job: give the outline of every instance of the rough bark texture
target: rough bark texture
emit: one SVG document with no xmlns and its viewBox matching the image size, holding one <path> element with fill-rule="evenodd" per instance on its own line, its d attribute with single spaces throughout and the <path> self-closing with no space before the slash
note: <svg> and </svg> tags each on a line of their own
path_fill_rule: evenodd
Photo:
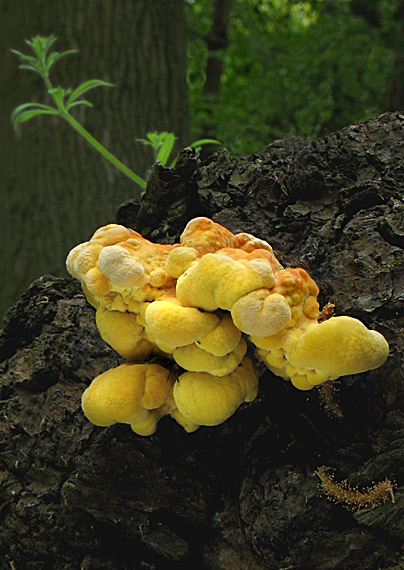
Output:
<svg viewBox="0 0 404 570">
<path fill-rule="evenodd" d="M 118 0 L 58 0 L 1 0 L 0 5 L 0 138 L 1 176 L 0 180 L 2 244 L 0 252 L 0 273 L 8 276 L 0 283 L 0 316 L 13 303 L 34 279 L 45 273 L 64 275 L 64 259 L 71 243 L 80 241 L 84 232 L 91 232 L 113 219 L 117 205 L 134 195 L 133 183 L 107 162 L 60 118 L 38 117 L 23 125 L 19 136 L 13 131 L 9 116 L 16 106 L 29 101 L 46 102 L 46 90 L 41 78 L 31 72 L 18 69 L 19 60 L 9 51 L 13 48 L 27 53 L 29 49 L 23 41 L 37 35 L 55 35 L 58 39 L 53 48 L 60 52 L 70 49 L 79 49 L 79 54 L 69 56 L 57 63 L 50 73 L 52 81 L 65 87 L 75 87 L 87 79 L 97 78 L 113 83 L 114 88 L 100 88 L 89 93 L 88 98 L 94 105 L 94 109 L 80 108 L 72 112 L 93 135 L 130 168 L 144 178 L 153 160 L 152 150 L 135 140 L 144 137 L 148 131 L 174 131 L 181 146 L 189 143 L 189 125 L 186 76 L 185 30 L 183 0 Z"/>
<path fill-rule="evenodd" d="M 1 339 L 1 404 L 0 569 L 164 570 L 198 568 L 210 570 L 347 569 L 356 570 L 403 567 L 404 528 L 404 378 L 403 355 L 404 296 L 404 115 L 386 114 L 310 143 L 294 138 L 274 142 L 261 154 L 237 160 L 223 150 L 201 165 L 187 149 L 176 171 L 156 167 L 140 210 L 130 202 L 120 209 L 118 218 L 155 240 L 174 242 L 191 215 L 207 214 L 233 231 L 246 231 L 272 242 L 283 265 L 303 265 L 321 287 L 321 303 L 335 302 L 337 314 L 356 316 L 386 336 L 392 349 L 387 363 L 378 370 L 339 380 L 326 410 L 322 391 L 302 392 L 266 371 L 261 377 L 259 396 L 225 423 L 188 434 L 170 418 L 163 418 L 155 435 L 142 439 L 124 425 L 98 429 L 87 422 L 80 410 L 80 394 L 94 376 L 121 361 L 100 339 L 96 330 L 93 312 L 74 281 L 46 276 L 35 282 L 8 315 Z M 381 505 L 352 512 L 328 500 L 320 490 L 314 470 L 323 465 L 333 468 L 337 480 L 347 479 L 351 486 L 367 487 L 387 478 L 396 482 L 394 498 Z"/>
</svg>

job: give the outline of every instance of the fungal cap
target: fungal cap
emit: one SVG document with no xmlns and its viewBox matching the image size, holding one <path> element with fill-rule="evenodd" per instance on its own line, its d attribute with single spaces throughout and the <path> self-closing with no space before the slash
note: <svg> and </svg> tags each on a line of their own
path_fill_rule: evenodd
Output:
<svg viewBox="0 0 404 570">
<path fill-rule="evenodd" d="M 241 260 L 235 260 L 228 255 L 208 253 L 202 257 L 198 264 L 192 267 L 179 277 L 176 287 L 177 297 L 183 304 L 196 307 L 209 311 L 213 311 L 219 308 L 229 310 L 239 298 L 256 289 L 264 287 L 271 288 L 275 283 L 275 277 L 270 263 L 263 259 Z"/>
<path fill-rule="evenodd" d="M 227 229 L 206 217 L 198 217 L 189 221 L 181 235 L 180 242 L 183 247 L 190 247 L 195 249 L 199 255 L 214 252 L 223 247 L 233 247 L 234 235 Z"/>
<path fill-rule="evenodd" d="M 103 247 L 106 246 L 114 245 L 121 242 L 126 241 L 131 238 L 135 237 L 139 238 L 143 240 L 144 238 L 137 232 L 122 225 L 116 224 L 108 224 L 97 229 L 93 235 L 90 241 L 93 242 L 100 243 Z"/>
<path fill-rule="evenodd" d="M 266 289 L 258 289 L 242 297 L 236 301 L 231 310 L 232 319 L 236 327 L 243 332 L 254 337 L 265 337 L 275 335 L 284 328 L 288 323 L 291 317 L 291 311 L 287 302 L 283 296 L 277 293 L 272 294 Z"/>
<path fill-rule="evenodd" d="M 155 339 L 156 343 L 160 346 L 174 349 L 178 347 L 188 345 L 193 343 L 204 336 L 218 325 L 219 321 L 219 317 L 213 314 L 203 312 L 196 308 L 190 307 L 184 307 L 173 301 L 166 301 L 162 300 L 151 303 L 147 306 L 145 313 L 145 323 L 147 332 L 151 334 Z"/>
<path fill-rule="evenodd" d="M 155 431 L 158 420 L 161 416 L 160 411 L 164 408 L 164 404 L 169 395 L 172 385 L 169 377 L 171 372 L 156 364 L 136 364 L 126 363 L 111 369 L 96 377 L 85 391 L 82 398 L 82 409 L 89 421 L 98 426 L 109 426 L 118 422 L 130 424 L 134 430 L 138 425 L 142 435 L 149 435 Z"/>
<path fill-rule="evenodd" d="M 234 350 L 240 342 L 241 336 L 241 331 L 234 325 L 230 314 L 227 313 L 221 316 L 219 324 L 213 329 L 201 338 L 196 341 L 197 346 L 206 351 L 216 356 L 225 356 Z"/>
<path fill-rule="evenodd" d="M 359 373 L 377 368 L 385 362 L 388 356 L 389 348 L 387 341 L 381 334 L 376 331 L 367 329 L 365 325 L 355 318 L 344 316 L 339 316 L 328 319 L 319 324 L 313 324 L 308 327 L 289 354 L 285 354 L 288 360 L 296 368 L 304 368 L 315 369 L 332 378 Z"/>
<path fill-rule="evenodd" d="M 122 356 L 128 360 L 133 361 L 141 361 L 147 358 L 152 352 L 152 344 L 145 338 L 144 329 L 137 321 L 136 315 L 128 312 L 111 311 L 101 307 L 96 311 L 96 323 L 101 336 L 106 343 L 108 344 Z"/>
<path fill-rule="evenodd" d="M 72 249 L 69 253 L 66 259 L 66 268 L 69 274 L 75 277 L 80 279 L 81 272 L 80 269 L 79 264 L 77 260 L 82 251 L 85 251 L 87 246 L 88 242 L 83 243 L 79 244 Z M 86 256 L 85 265 L 89 264 L 88 265 L 87 269 L 93 265 L 94 261 L 91 255 Z M 90 258 L 90 263 L 88 264 L 88 258 Z"/>
<path fill-rule="evenodd" d="M 267 242 L 247 233 L 234 234 L 226 228 L 206 217 L 198 217 L 189 221 L 181 236 L 181 245 L 185 247 L 191 247 L 197 250 L 200 257 L 208 253 L 213 253 L 223 248 L 231 248 L 243 250 L 249 252 L 259 249 L 263 249 L 272 252 L 272 248 Z"/>
<path fill-rule="evenodd" d="M 134 259 L 126 248 L 119 245 L 112 245 L 103 248 L 99 255 L 99 265 L 102 272 L 113 284 L 123 288 L 142 287 L 148 281 L 143 265 Z"/>
<path fill-rule="evenodd" d="M 218 377 L 223 377 L 233 372 L 244 358 L 247 348 L 246 342 L 241 337 L 239 342 L 235 349 L 228 354 L 221 356 L 217 356 L 200 348 L 195 344 L 177 348 L 173 353 L 173 357 L 177 364 L 186 370 L 194 372 L 206 372 Z"/>
<path fill-rule="evenodd" d="M 185 430 L 186 432 L 191 433 L 197 430 L 200 426 L 199 424 L 196 424 L 192 422 L 186 418 L 181 414 L 177 408 L 176 408 L 171 412 L 170 413 L 171 417 L 177 421 Z"/>
<path fill-rule="evenodd" d="M 245 358 L 232 374 L 219 378 L 203 372 L 186 372 L 180 376 L 179 380 L 175 383 L 173 392 L 176 405 L 181 415 L 194 425 L 214 426 L 223 422 L 231 416 L 243 402 L 250 402 L 256 397 L 258 388 L 258 381 L 250 359 Z"/>
<path fill-rule="evenodd" d="M 190 247 L 179 247 L 172 250 L 169 254 L 166 260 L 165 264 L 165 268 L 168 274 L 173 277 L 176 278 L 180 277 L 187 269 L 196 263 L 197 253 L 195 249 Z"/>
</svg>

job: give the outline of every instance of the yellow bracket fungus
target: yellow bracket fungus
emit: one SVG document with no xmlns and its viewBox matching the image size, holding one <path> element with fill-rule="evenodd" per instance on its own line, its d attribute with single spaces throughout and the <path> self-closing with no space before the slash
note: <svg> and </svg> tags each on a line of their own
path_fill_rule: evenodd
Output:
<svg viewBox="0 0 404 570">
<path fill-rule="evenodd" d="M 367 329 L 364 324 L 356 319 L 346 316 L 337 316 L 318 324 L 311 324 L 300 337 L 295 346 L 288 356 L 289 363 L 300 368 L 313 368 L 332 378 L 359 373 L 377 368 L 383 364 L 388 356 L 389 348 L 388 344 L 384 337 L 376 331 Z"/>
<path fill-rule="evenodd" d="M 291 311 L 288 303 L 284 297 L 278 293 L 271 293 L 266 289 L 258 289 L 240 298 L 232 305 L 231 314 L 235 326 L 241 331 L 249 335 L 262 337 L 274 335 L 286 327 L 291 318 Z"/>
<path fill-rule="evenodd" d="M 118 422 L 130 424 L 132 429 L 140 435 L 151 435 L 156 429 L 158 420 L 171 410 L 169 399 L 173 381 L 168 370 L 156 364 L 133 364 L 127 363 L 107 371 L 95 378 L 89 387 L 85 390 L 82 400 L 82 408 L 87 418 L 97 426 L 109 426 Z"/>
<path fill-rule="evenodd" d="M 221 319 L 217 326 L 201 338 L 196 341 L 196 345 L 202 349 L 216 356 L 225 356 L 232 352 L 239 344 L 241 337 L 241 332 L 234 324 L 230 314 L 226 313 L 221 315 Z"/>
<path fill-rule="evenodd" d="M 106 343 L 107 343 L 122 356 L 129 361 L 142 361 L 149 357 L 152 352 L 155 352 L 155 347 L 146 337 L 143 327 L 137 321 L 136 315 L 129 312 L 109 311 L 103 307 L 99 307 L 96 312 L 96 323 L 101 336 Z"/>
<path fill-rule="evenodd" d="M 214 376 L 221 377 L 229 374 L 235 370 L 242 360 L 245 355 L 247 348 L 245 340 L 241 338 L 236 348 L 224 356 L 217 356 L 195 345 L 190 345 L 176 349 L 172 355 L 177 364 L 186 370 L 197 372 L 208 372 Z"/>
<path fill-rule="evenodd" d="M 229 310 L 239 298 L 259 288 L 264 287 L 271 289 L 275 283 L 275 277 L 270 263 L 264 260 L 254 259 L 250 260 L 246 259 L 236 260 L 229 256 L 222 253 L 208 253 L 202 257 L 198 264 L 194 265 L 178 278 L 176 289 L 177 296 L 181 303 L 188 306 L 195 306 L 207 311 L 213 311 L 219 308 Z"/>
<path fill-rule="evenodd" d="M 153 336 L 158 345 L 171 346 L 173 350 L 178 347 L 184 346 L 193 343 L 208 333 L 218 325 L 219 321 L 219 317 L 212 313 L 203 312 L 196 308 L 186 307 L 167 301 L 162 300 L 151 303 L 147 306 L 145 313 L 145 324 L 146 328 Z"/>
<path fill-rule="evenodd" d="M 223 422 L 231 416 L 243 402 L 250 402 L 256 397 L 258 388 L 258 380 L 250 359 L 246 358 L 232 373 L 222 377 L 218 377 L 204 372 L 184 372 L 174 386 L 174 399 L 178 410 L 185 419 L 195 425 L 215 426 Z"/>
<path fill-rule="evenodd" d="M 256 359 L 264 362 L 274 374 L 288 380 L 299 390 L 308 390 L 328 380 L 377 368 L 387 360 L 389 346 L 381 333 L 369 330 L 357 319 L 340 315 L 319 323 L 318 286 L 303 268 L 282 268 L 268 243 L 247 233 L 234 234 L 208 218 L 195 218 L 188 223 L 177 245 L 153 244 L 133 230 L 114 224 L 98 229 L 90 240 L 73 248 L 65 262 L 71 275 L 81 280 L 83 291 L 96 310 L 96 322 L 102 338 L 129 362 L 99 375 L 84 393 L 82 404 L 84 412 L 90 421 L 99 426 L 107 426 L 117 422 L 127 423 L 139 435 L 151 435 L 161 417 L 168 414 L 190 433 L 202 425 L 213 426 L 225 421 L 244 402 L 251 402 L 257 394 L 258 382 L 251 359 L 246 357 L 247 337 L 255 350 Z M 171 371 L 149 360 L 155 355 L 164 356 L 179 377 L 176 382 Z"/>
</svg>

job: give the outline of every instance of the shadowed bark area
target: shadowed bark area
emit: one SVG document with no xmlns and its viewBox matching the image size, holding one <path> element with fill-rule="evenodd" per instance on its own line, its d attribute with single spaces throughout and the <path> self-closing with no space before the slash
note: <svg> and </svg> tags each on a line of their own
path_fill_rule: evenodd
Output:
<svg viewBox="0 0 404 570">
<path fill-rule="evenodd" d="M 187 148 L 175 170 L 155 167 L 141 207 L 127 202 L 118 212 L 118 218 L 155 241 L 174 242 L 191 216 L 208 215 L 234 232 L 245 231 L 270 241 L 284 266 L 303 266 L 316 280 L 321 290 L 320 303 L 334 302 L 336 313 L 356 316 L 385 335 L 391 347 L 388 361 L 381 369 L 337 380 L 335 393 L 302 392 L 267 371 L 261 374 L 259 395 L 254 402 L 243 406 L 225 423 L 188 434 L 169 417 L 162 419 L 154 436 L 142 438 L 122 424 L 100 429 L 87 422 L 80 409 L 81 392 L 94 376 L 122 361 L 98 336 L 93 312 L 74 281 L 46 276 L 37 281 L 8 313 L 1 339 L 1 390 L 0 569 L 32 569 L 155 570 L 201 568 L 209 570 L 352 569 L 398 568 L 403 564 L 404 516 L 404 378 L 403 355 L 404 297 L 404 116 L 391 112 L 310 143 L 295 138 L 274 142 L 261 154 L 235 160 L 224 149 L 201 164 Z M 397 484 L 392 496 L 383 504 L 353 512 L 329 500 L 320 490 L 315 470 L 324 465 L 335 471 L 335 479 L 363 489 L 387 478 Z"/>
</svg>

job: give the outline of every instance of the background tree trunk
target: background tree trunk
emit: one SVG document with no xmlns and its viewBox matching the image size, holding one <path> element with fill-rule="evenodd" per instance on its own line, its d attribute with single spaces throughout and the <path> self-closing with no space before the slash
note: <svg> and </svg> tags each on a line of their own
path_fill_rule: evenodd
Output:
<svg viewBox="0 0 404 570">
<path fill-rule="evenodd" d="M 221 77 L 223 68 L 223 61 L 226 50 L 228 46 L 228 31 L 231 9 L 233 4 L 233 0 L 215 0 L 213 7 L 213 18 L 211 30 L 205 40 L 209 55 L 206 64 L 206 78 L 203 90 L 204 99 L 207 104 L 211 106 L 211 111 L 205 118 L 205 123 L 202 127 L 206 136 L 212 137 L 216 137 L 217 126 L 213 111 L 219 100 L 220 92 Z"/>
<path fill-rule="evenodd" d="M 396 17 L 398 24 L 398 30 L 395 36 L 392 44 L 393 54 L 393 70 L 390 79 L 386 89 L 384 100 L 384 109 L 389 111 L 404 110 L 404 1 L 401 0 L 398 5 L 396 11 Z"/>
<path fill-rule="evenodd" d="M 9 49 L 28 50 L 23 40 L 39 34 L 44 36 L 53 34 L 59 37 L 55 47 L 59 51 L 75 48 L 80 52 L 57 63 L 52 76 L 56 85 L 75 86 L 86 79 L 97 78 L 114 83 L 115 87 L 95 90 L 88 97 L 95 104 L 93 109 L 77 109 L 76 116 L 102 143 L 133 170 L 144 177 L 152 163 L 152 152 L 134 139 L 143 138 L 149 130 L 173 131 L 178 138 L 177 148 L 188 143 L 189 121 L 186 76 L 185 29 L 183 0 L 119 0 L 72 0 L 65 2 L 50 0 L 3 0 L 0 4 L 0 67 L 2 74 L 0 85 L 0 145 L 1 167 L 0 190 L 1 199 L 0 222 L 2 241 L 0 256 L 1 291 L 0 296 L 0 316 L 33 279 L 44 273 L 64 274 L 64 259 L 71 245 L 89 237 L 98 226 L 114 221 L 116 206 L 133 195 L 133 183 L 107 163 L 59 118 L 37 118 L 22 126 L 20 136 L 15 136 L 10 121 L 10 113 L 17 105 L 30 101 L 46 102 L 45 88 L 39 76 L 18 69 L 18 61 Z"/>
<path fill-rule="evenodd" d="M 387 43 L 391 48 L 393 56 L 393 68 L 385 88 L 383 100 L 382 109 L 386 111 L 395 111 L 404 109 L 404 0 L 396 0 L 395 13 L 396 27 L 386 39 Z M 350 6 L 353 13 L 363 18 L 368 22 L 370 26 L 378 27 L 382 27 L 383 11 L 383 5 L 377 0 L 351 0 Z"/>
</svg>

